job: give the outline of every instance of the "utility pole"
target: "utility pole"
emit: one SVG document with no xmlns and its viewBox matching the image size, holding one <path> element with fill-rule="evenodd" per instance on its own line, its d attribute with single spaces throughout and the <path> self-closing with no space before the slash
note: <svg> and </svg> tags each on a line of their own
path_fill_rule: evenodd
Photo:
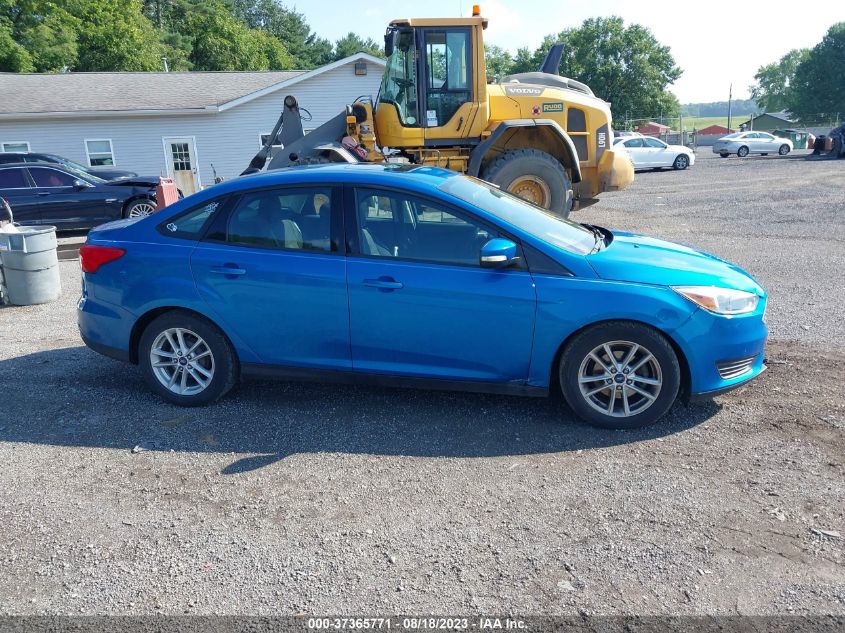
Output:
<svg viewBox="0 0 845 633">
<path fill-rule="evenodd" d="M 732 84 L 731 82 L 729 89 L 728 113 L 728 124 L 727 126 L 729 131 L 731 130 L 732 108 Z"/>
</svg>

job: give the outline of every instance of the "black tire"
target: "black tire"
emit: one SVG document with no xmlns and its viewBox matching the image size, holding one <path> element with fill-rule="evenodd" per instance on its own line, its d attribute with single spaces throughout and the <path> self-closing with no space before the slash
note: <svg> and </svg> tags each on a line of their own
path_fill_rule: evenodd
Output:
<svg viewBox="0 0 845 633">
<path fill-rule="evenodd" d="M 673 169 L 678 170 L 686 170 L 689 166 L 689 157 L 685 154 L 678 155 L 673 163 Z"/>
<path fill-rule="evenodd" d="M 140 340 L 138 352 L 139 364 L 145 380 L 150 388 L 166 400 L 177 405 L 188 407 L 200 406 L 212 403 L 230 391 L 237 381 L 239 370 L 239 366 L 236 354 L 230 343 L 220 329 L 206 319 L 182 310 L 174 310 L 157 317 L 146 327 Z M 197 393 L 189 395 L 176 394 L 159 381 L 152 367 L 151 352 L 153 344 L 160 334 L 172 328 L 180 328 L 195 333 L 205 342 L 213 360 L 212 378 L 206 387 Z"/>
<path fill-rule="evenodd" d="M 561 356 L 558 374 L 562 392 L 567 402 L 577 415 L 591 424 L 605 428 L 618 429 L 630 429 L 643 427 L 654 423 L 668 411 L 676 399 L 681 384 L 681 373 L 679 361 L 671 344 L 661 333 L 645 325 L 627 321 L 612 321 L 593 326 L 576 335 L 567 345 Z M 653 401 L 638 413 L 633 412 L 626 417 L 616 417 L 600 411 L 589 404 L 587 395 L 582 394 L 579 377 L 582 364 L 591 362 L 589 353 L 606 343 L 632 343 L 651 353 L 663 382 Z M 607 388 L 617 403 L 616 389 L 625 389 L 624 384 L 617 384 L 618 378 L 614 375 Z M 611 402 L 610 396 L 603 391 L 595 396 Z M 647 402 L 639 396 L 631 392 L 633 398 Z M 611 406 L 615 412 L 617 405 Z"/>
<path fill-rule="evenodd" d="M 532 176 L 542 181 L 548 189 L 549 197 L 548 204 L 541 205 L 564 218 L 568 217 L 573 205 L 572 183 L 562 164 L 552 156 L 539 150 L 522 149 L 508 151 L 492 161 L 484 171 L 482 178 L 506 190 L 521 177 Z"/>
<path fill-rule="evenodd" d="M 783 144 L 779 147 L 778 153 L 780 156 L 784 156 L 790 153 L 790 148 L 788 144 Z"/>
<path fill-rule="evenodd" d="M 124 207 L 123 216 L 124 218 L 137 217 L 143 217 L 151 214 L 155 212 L 155 202 L 148 198 L 138 198 L 131 201 Z"/>
<path fill-rule="evenodd" d="M 746 157 L 749 153 L 749 148 L 746 146 L 742 146 L 738 148 L 737 155 L 737 156 L 741 158 Z"/>
<path fill-rule="evenodd" d="M 721 153 L 719 154 L 721 158 L 725 158 L 729 157 L 729 153 Z"/>
<path fill-rule="evenodd" d="M 768 156 L 768 153 L 761 153 L 761 156 Z"/>
</svg>

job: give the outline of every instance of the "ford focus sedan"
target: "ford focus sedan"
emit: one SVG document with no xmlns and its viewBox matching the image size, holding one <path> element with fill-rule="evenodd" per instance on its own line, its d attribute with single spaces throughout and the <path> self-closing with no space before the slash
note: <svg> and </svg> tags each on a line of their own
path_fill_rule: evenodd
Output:
<svg viewBox="0 0 845 633">
<path fill-rule="evenodd" d="M 186 406 L 207 405 L 224 395 L 244 376 L 308 378 L 538 396 L 560 391 L 579 417 L 603 427 L 632 428 L 650 424 L 662 416 L 678 397 L 709 397 L 745 383 L 764 370 L 766 294 L 757 282 L 741 269 L 712 256 L 664 241 L 564 220 L 481 181 L 441 169 L 392 165 L 328 165 L 282 170 L 229 181 L 191 196 L 150 217 L 112 222 L 92 230 L 80 252 L 83 278 L 77 318 L 83 339 L 94 351 L 139 365 L 151 389 L 170 402 Z"/>
</svg>

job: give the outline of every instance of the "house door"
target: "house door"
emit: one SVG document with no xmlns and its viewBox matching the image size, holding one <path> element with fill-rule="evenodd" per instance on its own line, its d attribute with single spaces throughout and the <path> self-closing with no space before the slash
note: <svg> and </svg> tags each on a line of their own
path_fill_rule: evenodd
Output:
<svg viewBox="0 0 845 633">
<path fill-rule="evenodd" d="M 168 137 L 163 139 L 168 173 L 174 180 L 177 186 L 186 196 L 199 190 L 201 186 L 196 156 L 195 137 Z"/>
</svg>

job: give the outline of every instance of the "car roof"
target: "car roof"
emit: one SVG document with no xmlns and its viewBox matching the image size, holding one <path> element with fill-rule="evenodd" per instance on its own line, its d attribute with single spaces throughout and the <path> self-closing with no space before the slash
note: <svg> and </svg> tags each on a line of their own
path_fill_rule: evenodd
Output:
<svg viewBox="0 0 845 633">
<path fill-rule="evenodd" d="M 276 184 L 288 184 L 292 182 L 312 182 L 325 181 L 350 183 L 372 181 L 381 183 L 394 182 L 399 186 L 409 183 L 437 188 L 445 180 L 460 175 L 456 172 L 436 167 L 393 163 L 366 164 L 358 163 L 330 163 L 332 164 L 289 167 L 241 177 L 222 183 L 236 189 L 241 189 L 253 186 L 264 186 Z"/>
<path fill-rule="evenodd" d="M 48 167 L 53 169 L 62 170 L 66 169 L 60 164 L 43 161 L 39 161 L 37 162 L 24 162 L 6 163 L 0 164 L 0 168 L 25 167 Z"/>
</svg>

